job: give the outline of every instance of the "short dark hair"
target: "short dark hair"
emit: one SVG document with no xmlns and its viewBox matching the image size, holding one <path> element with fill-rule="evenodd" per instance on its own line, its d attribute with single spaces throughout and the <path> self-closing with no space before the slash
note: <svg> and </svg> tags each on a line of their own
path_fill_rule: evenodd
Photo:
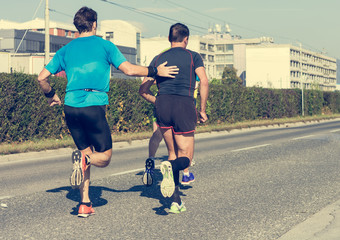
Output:
<svg viewBox="0 0 340 240">
<path fill-rule="evenodd" d="M 181 42 L 183 41 L 185 37 L 189 37 L 189 30 L 187 26 L 183 24 L 179 23 L 178 23 L 171 25 L 169 32 L 169 41 L 172 42 Z"/>
<path fill-rule="evenodd" d="M 79 9 L 75 15 L 74 18 L 73 22 L 79 33 L 86 32 L 90 32 L 92 29 L 93 23 L 96 22 L 97 22 L 97 12 L 92 9 L 87 7 L 83 7 Z"/>
</svg>

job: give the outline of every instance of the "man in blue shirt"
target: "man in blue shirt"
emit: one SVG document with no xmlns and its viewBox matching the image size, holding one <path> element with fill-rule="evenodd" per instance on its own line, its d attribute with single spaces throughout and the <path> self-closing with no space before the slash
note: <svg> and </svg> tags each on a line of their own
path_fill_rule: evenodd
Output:
<svg viewBox="0 0 340 240">
<path fill-rule="evenodd" d="M 178 68 L 175 66 L 166 67 L 166 61 L 158 67 L 143 67 L 129 63 L 118 49 L 113 43 L 96 36 L 97 22 L 97 14 L 94 10 L 87 7 L 82 7 L 75 15 L 74 20 L 74 24 L 80 34 L 79 38 L 72 41 L 58 51 L 50 62 L 41 72 L 38 77 L 38 81 L 42 90 L 47 98 L 50 106 L 61 105 L 60 99 L 48 82 L 49 75 L 65 70 L 68 81 L 65 98 L 64 109 L 66 122 L 75 143 L 78 149 L 72 153 L 73 169 L 70 179 L 71 187 L 80 189 L 81 202 L 79 206 L 78 217 L 87 217 L 95 213 L 93 209 L 89 196 L 90 170 L 91 165 L 98 167 L 105 167 L 109 164 L 112 153 L 112 142 L 110 129 L 107 122 L 105 114 L 106 107 L 108 100 L 107 92 L 109 91 L 110 73 L 110 64 L 120 70 L 125 74 L 129 76 L 146 76 L 155 77 L 156 75 L 173 78 L 173 75 L 178 73 Z"/>
</svg>

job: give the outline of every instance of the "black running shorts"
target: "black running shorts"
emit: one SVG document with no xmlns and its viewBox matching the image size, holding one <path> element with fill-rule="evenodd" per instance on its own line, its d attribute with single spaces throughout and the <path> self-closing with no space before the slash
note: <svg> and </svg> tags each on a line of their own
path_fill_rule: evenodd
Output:
<svg viewBox="0 0 340 240">
<path fill-rule="evenodd" d="M 78 108 L 65 105 L 64 108 L 66 123 L 71 133 L 73 140 L 80 151 L 88 147 L 93 146 L 96 152 L 103 152 L 112 148 L 112 140 L 110 130 L 105 114 L 106 106 L 94 106 L 84 107 Z"/>
<path fill-rule="evenodd" d="M 197 120 L 197 113 L 193 98 L 188 96 L 170 95 L 161 95 L 157 96 L 155 105 L 156 109 L 156 117 L 158 126 L 163 129 L 171 128 L 175 134 L 185 134 L 190 133 L 195 131 Z"/>
</svg>

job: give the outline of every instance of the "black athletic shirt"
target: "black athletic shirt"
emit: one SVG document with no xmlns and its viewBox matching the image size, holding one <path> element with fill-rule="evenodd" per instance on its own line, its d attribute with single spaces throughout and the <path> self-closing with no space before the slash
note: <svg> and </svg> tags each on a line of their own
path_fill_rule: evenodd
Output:
<svg viewBox="0 0 340 240">
<path fill-rule="evenodd" d="M 196 52 L 186 49 L 179 47 L 175 47 L 163 52 L 154 58 L 150 64 L 150 66 L 158 67 L 161 64 L 167 61 L 167 66 L 176 66 L 179 68 L 179 72 L 175 78 L 169 78 L 156 76 L 156 80 L 158 88 L 158 95 L 166 95 L 164 94 L 173 95 L 189 96 L 193 97 L 195 88 L 195 84 L 196 78 L 195 69 L 199 67 L 204 67 L 203 61 L 201 55 Z"/>
</svg>

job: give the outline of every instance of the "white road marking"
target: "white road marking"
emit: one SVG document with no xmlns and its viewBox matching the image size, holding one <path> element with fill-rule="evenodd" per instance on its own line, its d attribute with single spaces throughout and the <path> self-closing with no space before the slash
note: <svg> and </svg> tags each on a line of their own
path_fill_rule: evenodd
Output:
<svg viewBox="0 0 340 240">
<path fill-rule="evenodd" d="M 0 196 L 0 200 L 8 199 L 12 197 L 13 196 Z"/>
<path fill-rule="evenodd" d="M 116 176 L 132 173 L 142 171 L 144 172 L 145 168 L 138 168 L 140 169 L 135 169 L 122 172 L 115 173 L 110 175 L 111 176 Z M 160 165 L 155 165 L 155 169 L 160 167 Z"/>
<path fill-rule="evenodd" d="M 296 140 L 303 139 L 315 136 L 316 135 L 308 135 L 306 136 L 294 138 L 291 140 Z"/>
<path fill-rule="evenodd" d="M 259 145 L 245 148 L 237 149 L 231 151 L 231 152 L 235 152 L 249 150 L 250 149 L 259 148 L 271 145 L 272 144 L 262 144 L 264 145 Z"/>
<path fill-rule="evenodd" d="M 338 132 L 340 131 L 340 129 L 336 129 L 338 130 L 334 130 L 330 131 L 331 133 Z"/>
</svg>

